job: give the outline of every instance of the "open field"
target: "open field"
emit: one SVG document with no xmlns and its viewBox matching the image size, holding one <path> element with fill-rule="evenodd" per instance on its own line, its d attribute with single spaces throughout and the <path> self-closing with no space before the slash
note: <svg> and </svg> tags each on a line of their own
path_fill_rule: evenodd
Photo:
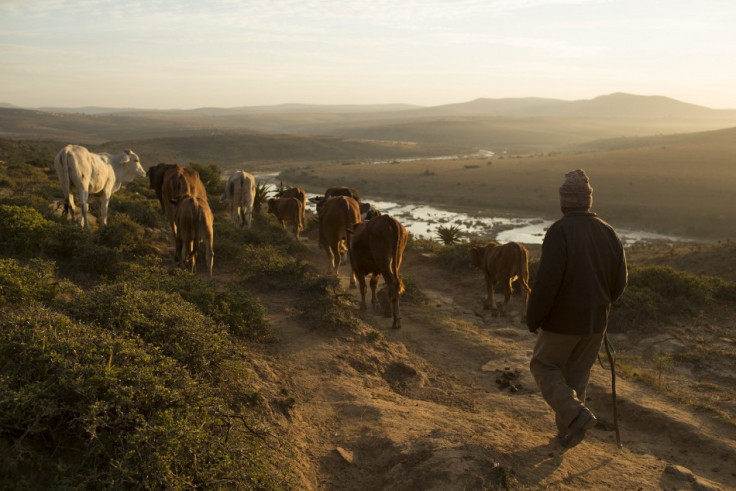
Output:
<svg viewBox="0 0 736 491">
<path fill-rule="evenodd" d="M 552 218 L 559 216 L 558 188 L 566 172 L 578 168 L 585 168 L 594 189 L 594 210 L 615 226 L 705 240 L 729 239 L 736 236 L 736 128 L 702 133 L 641 139 L 619 139 L 594 144 L 601 149 L 572 154 L 501 156 L 486 159 L 420 160 L 375 164 L 310 164 L 291 168 L 283 174 L 285 183 L 304 186 L 318 193 L 329 185 L 347 185 L 355 187 L 368 197 L 431 203 L 436 206 L 484 215 L 517 216 Z"/>
</svg>

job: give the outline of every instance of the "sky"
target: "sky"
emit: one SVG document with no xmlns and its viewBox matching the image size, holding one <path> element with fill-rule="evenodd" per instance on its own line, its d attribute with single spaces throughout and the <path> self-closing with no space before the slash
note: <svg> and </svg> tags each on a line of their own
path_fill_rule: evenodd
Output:
<svg viewBox="0 0 736 491">
<path fill-rule="evenodd" d="M 617 92 L 663 96 L 716 109 L 736 109 L 736 0 L 727 0 L 239 0 L 0 0 L 0 102 L 29 108 L 95 106 L 129 108 L 174 109 L 253 106 L 293 103 L 316 104 L 383 104 L 398 103 L 432 106 L 470 101 L 479 98 L 542 97 L 569 100 L 588 99 Z"/>
</svg>

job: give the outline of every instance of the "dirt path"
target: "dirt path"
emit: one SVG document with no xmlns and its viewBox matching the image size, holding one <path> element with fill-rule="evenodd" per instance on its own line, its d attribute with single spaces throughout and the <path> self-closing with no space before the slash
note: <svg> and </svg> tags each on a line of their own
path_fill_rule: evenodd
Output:
<svg viewBox="0 0 736 491">
<path fill-rule="evenodd" d="M 509 317 L 497 320 L 481 309 L 482 277 L 478 271 L 456 276 L 433 267 L 426 259 L 407 254 L 402 270 L 421 293 L 402 299 L 402 330 L 391 330 L 391 320 L 370 311 L 354 311 L 364 324 L 355 332 L 336 332 L 302 325 L 290 298 L 265 298 L 269 319 L 280 340 L 268 355 L 265 369 L 289 389 L 296 401 L 283 427 L 296 444 L 304 488 L 338 490 L 405 489 L 587 489 L 736 489 L 736 433 L 716 422 L 688 411 L 636 384 L 618 379 L 619 412 L 624 449 L 616 448 L 610 397 L 610 372 L 597 365 L 593 369 L 588 403 L 601 420 L 581 445 L 566 451 L 556 443 L 553 415 L 543 401 L 529 373 L 528 362 L 535 339 L 519 321 L 519 299 L 514 296 Z M 326 259 L 311 239 L 307 258 L 325 271 Z M 341 267 L 341 285 L 357 299 L 357 290 L 347 290 L 348 266 Z"/>
</svg>

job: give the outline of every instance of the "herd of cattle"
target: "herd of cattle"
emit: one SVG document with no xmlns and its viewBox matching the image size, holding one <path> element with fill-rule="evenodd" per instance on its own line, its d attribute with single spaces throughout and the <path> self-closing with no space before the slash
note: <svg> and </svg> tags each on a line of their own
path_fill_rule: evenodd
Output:
<svg viewBox="0 0 736 491">
<path fill-rule="evenodd" d="M 212 277 L 214 251 L 213 214 L 210 208 L 205 187 L 196 170 L 177 164 L 160 163 L 144 171 L 138 156 L 129 149 L 116 156 L 105 153 L 93 153 L 79 145 L 66 145 L 55 157 L 54 165 L 64 197 L 64 214 L 76 220 L 73 191 L 77 190 L 81 212 L 81 225 L 89 230 L 88 203 L 90 195 L 99 196 L 101 203 L 101 223 L 106 224 L 107 210 L 111 195 L 121 187 L 137 178 L 148 175 L 151 187 L 155 191 L 171 230 L 174 245 L 175 263 L 195 273 L 198 248 L 203 245 L 208 276 Z M 328 273 L 337 277 L 343 254 L 348 253 L 351 269 L 350 286 L 360 288 L 362 310 L 367 309 L 365 276 L 370 275 L 371 301 L 373 308 L 379 307 L 376 291 L 379 277 L 384 279 L 388 295 L 388 304 L 383 307 L 386 317 L 393 316 L 393 328 L 401 328 L 399 298 L 405 289 L 399 272 L 408 239 L 406 228 L 396 219 L 361 201 L 358 191 L 349 187 L 337 186 L 328 188 L 322 196 L 310 199 L 316 204 L 320 247 L 325 250 L 328 258 Z M 530 291 L 528 284 L 528 251 L 521 243 L 513 242 L 502 245 L 492 241 L 485 245 L 472 247 L 470 251 L 471 265 L 483 271 L 487 289 L 485 308 L 498 311 L 494 296 L 494 284 L 503 281 L 505 297 L 499 312 L 504 315 L 512 293 L 512 283 L 518 278 L 522 286 L 524 313 Z M 229 203 L 232 222 L 238 227 L 251 227 L 256 189 L 255 177 L 244 171 L 237 171 L 229 176 L 220 201 Z M 268 199 L 268 212 L 274 215 L 284 229 L 291 226 L 297 239 L 303 228 L 307 200 L 305 191 L 297 186 L 279 190 L 276 197 Z"/>
</svg>

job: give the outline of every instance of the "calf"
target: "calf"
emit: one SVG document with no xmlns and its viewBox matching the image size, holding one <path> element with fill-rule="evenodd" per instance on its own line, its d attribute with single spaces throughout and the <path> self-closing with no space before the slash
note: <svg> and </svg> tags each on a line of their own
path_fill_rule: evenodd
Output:
<svg viewBox="0 0 736 491">
<path fill-rule="evenodd" d="M 388 295 L 388 301 L 383 313 L 388 317 L 393 311 L 393 323 L 392 327 L 397 329 L 401 327 L 401 318 L 399 308 L 399 296 L 404 292 L 404 286 L 399 274 L 399 270 L 408 238 L 408 234 L 404 226 L 394 218 L 388 215 L 380 215 L 368 221 L 356 225 L 351 233 L 349 253 L 353 274 L 357 277 L 361 295 L 361 310 L 367 310 L 365 298 L 366 294 L 365 276 L 371 274 L 370 284 L 372 295 L 372 307 L 377 308 L 376 287 L 380 273 L 387 285 Z"/>
<path fill-rule="evenodd" d="M 298 240 L 301 231 L 303 230 L 303 224 L 301 218 L 303 215 L 303 203 L 296 198 L 272 198 L 268 200 L 268 212 L 276 216 L 277 219 L 286 231 L 287 223 L 293 224 L 295 236 Z"/>
<path fill-rule="evenodd" d="M 225 191 L 220 197 L 221 202 L 227 201 L 230 207 L 232 220 L 234 225 L 241 228 L 247 224 L 247 228 L 251 229 L 252 216 L 256 190 L 255 179 L 250 173 L 243 171 L 235 171 L 229 178 L 226 184 Z"/>
<path fill-rule="evenodd" d="M 196 257 L 200 244 L 204 243 L 206 265 L 209 277 L 212 278 L 213 260 L 213 215 L 206 199 L 184 195 L 170 200 L 175 209 L 175 218 L 178 232 L 176 236 L 176 248 L 178 252 L 179 266 L 189 270 L 194 274 L 196 271 Z"/>
<path fill-rule="evenodd" d="M 319 213 L 319 243 L 326 251 L 328 258 L 328 273 L 337 277 L 342 258 L 342 253 L 349 249 L 348 238 L 348 231 L 351 231 L 356 224 L 360 223 L 360 212 L 358 202 L 352 198 L 344 196 L 327 198 L 323 204 Z M 355 278 L 351 273 L 350 284 L 351 288 L 355 286 Z"/>
<path fill-rule="evenodd" d="M 299 200 L 302 204 L 302 214 L 300 218 L 302 223 L 304 223 L 304 214 L 306 210 L 306 205 L 307 201 L 306 194 L 303 188 L 299 187 L 289 187 L 281 190 L 277 193 L 276 197 L 281 198 L 295 198 Z"/>
<path fill-rule="evenodd" d="M 475 246 L 470 249 L 471 266 L 483 270 L 487 291 L 487 298 L 483 305 L 485 309 L 492 309 L 493 313 L 498 313 L 494 295 L 494 286 L 497 281 L 503 281 L 505 295 L 504 302 L 500 310 L 500 315 L 505 315 L 507 306 L 513 291 L 512 284 L 517 278 L 521 284 L 523 299 L 521 322 L 525 321 L 528 300 L 531 289 L 528 284 L 529 277 L 528 260 L 528 250 L 521 244 L 517 242 L 511 242 L 501 245 L 494 240 L 483 246 Z"/>
</svg>

